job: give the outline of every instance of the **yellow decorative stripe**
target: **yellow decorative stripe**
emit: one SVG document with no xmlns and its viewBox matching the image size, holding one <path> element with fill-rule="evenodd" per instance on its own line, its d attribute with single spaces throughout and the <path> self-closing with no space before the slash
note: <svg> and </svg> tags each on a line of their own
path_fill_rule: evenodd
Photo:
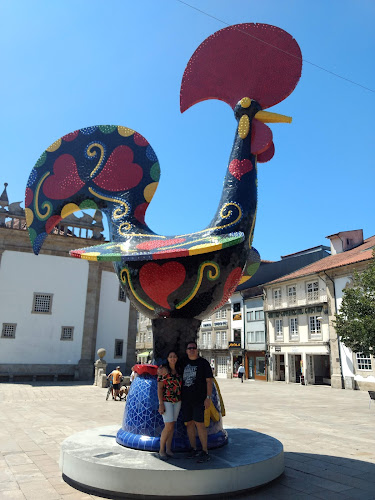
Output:
<svg viewBox="0 0 375 500">
<path fill-rule="evenodd" d="M 213 267 L 215 271 L 215 274 L 213 274 L 212 270 L 209 270 L 208 275 L 208 279 L 212 281 L 218 278 L 220 274 L 220 270 L 218 265 L 213 262 L 205 262 L 200 265 L 198 272 L 198 275 L 196 283 L 192 291 L 187 298 L 183 300 L 183 301 L 176 305 L 176 309 L 180 309 L 183 307 L 193 299 L 197 293 L 202 282 L 204 269 L 209 266 Z"/>
<path fill-rule="evenodd" d="M 224 417 L 226 413 L 225 408 L 225 407 L 220 390 L 219 386 L 215 378 L 213 378 L 213 381 L 215 385 L 216 389 L 217 390 L 220 402 L 221 410 L 221 415 Z"/>
<path fill-rule="evenodd" d="M 129 270 L 126 267 L 121 270 L 121 274 L 120 275 L 122 283 L 126 284 L 125 274 L 126 274 L 129 286 L 134 296 L 137 300 L 138 301 L 147 308 L 151 310 L 154 310 L 154 308 L 141 299 L 136 293 L 131 282 Z"/>
<path fill-rule="evenodd" d="M 209 427 L 211 418 L 214 422 L 218 422 L 220 420 L 220 416 L 211 399 L 210 406 L 208 409 L 205 409 L 204 416 L 204 421 L 205 427 Z"/>
<path fill-rule="evenodd" d="M 52 209 L 51 203 L 47 202 L 45 202 L 41 205 L 41 209 L 43 209 L 47 208 L 47 212 L 43 215 L 39 210 L 38 205 L 38 201 L 39 193 L 41 186 L 46 178 L 50 175 L 50 172 L 46 172 L 45 174 L 40 181 L 35 191 L 34 203 L 35 209 L 37 216 L 40 220 L 44 220 L 48 218 L 51 213 Z"/>
<path fill-rule="evenodd" d="M 199 255 L 222 249 L 222 243 L 219 243 L 215 245 L 209 244 L 203 244 L 194 246 L 189 249 L 189 255 Z"/>
<path fill-rule="evenodd" d="M 92 171 L 90 174 L 91 179 L 92 178 L 100 167 L 103 159 L 104 157 L 104 149 L 102 145 L 98 143 L 93 143 L 87 148 L 86 153 L 89 157 L 94 157 L 98 154 L 97 153 L 96 151 L 92 151 L 92 148 L 96 147 L 99 148 L 100 152 L 100 157 L 98 162 L 96 166 Z"/>
<path fill-rule="evenodd" d="M 94 195 L 101 199 L 119 204 L 123 206 L 125 211 L 124 211 L 123 215 L 127 215 L 130 209 L 129 205 L 125 202 L 124 201 L 108 197 L 101 195 L 96 192 L 90 187 L 89 188 L 89 192 Z"/>
</svg>

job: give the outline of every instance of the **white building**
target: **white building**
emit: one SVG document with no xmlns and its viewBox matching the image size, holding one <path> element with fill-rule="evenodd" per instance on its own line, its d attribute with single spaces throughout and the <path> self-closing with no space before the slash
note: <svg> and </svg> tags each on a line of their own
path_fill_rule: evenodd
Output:
<svg viewBox="0 0 375 500">
<path fill-rule="evenodd" d="M 130 305 L 119 285 L 111 263 L 99 263 L 70 258 L 69 249 L 97 244 L 97 239 L 75 237 L 74 226 L 67 230 L 62 220 L 59 230 L 47 237 L 40 255 L 33 255 L 28 233 L 25 229 L 24 214 L 18 203 L 9 205 L 5 189 L 0 199 L 0 320 L 1 329 L 0 346 L 0 377 L 5 379 L 49 377 L 59 378 L 90 379 L 93 375 L 93 366 L 98 348 L 105 348 L 107 352 L 105 357 L 110 369 L 118 364 L 126 373 L 134 361 L 134 349 L 132 337 L 135 345 L 135 332 L 128 336 L 129 319 L 134 313 L 130 311 Z M 97 233 L 94 219 L 85 215 L 84 230 L 89 227 Z M 80 226 L 79 219 L 75 218 L 76 225 Z"/>
<path fill-rule="evenodd" d="M 363 241 L 362 230 L 336 233 L 327 237 L 331 240 L 331 255 L 299 270 L 267 284 L 265 288 L 267 295 L 265 309 L 271 360 L 270 367 L 270 380 L 284 380 L 288 382 L 299 382 L 302 375 L 307 383 L 325 383 L 337 388 L 375 389 L 375 357 L 360 353 L 354 354 L 338 338 L 334 326 L 335 315 L 339 310 L 345 287 L 350 285 L 354 269 L 360 272 L 367 267 L 375 244 L 375 235 Z"/>
</svg>

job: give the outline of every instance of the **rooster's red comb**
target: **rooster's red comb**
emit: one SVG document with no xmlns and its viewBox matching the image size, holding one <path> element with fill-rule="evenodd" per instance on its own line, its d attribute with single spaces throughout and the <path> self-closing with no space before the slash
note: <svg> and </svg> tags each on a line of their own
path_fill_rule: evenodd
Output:
<svg viewBox="0 0 375 500">
<path fill-rule="evenodd" d="M 257 101 L 264 109 L 276 104 L 291 94 L 297 84 L 301 74 L 302 64 L 302 57 L 300 49 L 294 38 L 284 30 L 267 24 L 246 23 L 231 26 L 223 29 L 210 36 L 198 47 L 189 61 L 184 73 L 181 86 L 180 101 L 181 113 L 198 102 L 209 99 L 221 99 L 233 108 L 242 97 L 249 97 Z"/>
</svg>

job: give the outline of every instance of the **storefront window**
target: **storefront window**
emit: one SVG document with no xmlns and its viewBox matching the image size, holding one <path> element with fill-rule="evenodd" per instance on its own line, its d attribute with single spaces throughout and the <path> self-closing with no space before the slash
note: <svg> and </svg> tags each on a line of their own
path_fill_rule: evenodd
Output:
<svg viewBox="0 0 375 500">
<path fill-rule="evenodd" d="M 258 375 L 265 376 L 265 357 L 256 357 L 256 374 Z"/>
</svg>

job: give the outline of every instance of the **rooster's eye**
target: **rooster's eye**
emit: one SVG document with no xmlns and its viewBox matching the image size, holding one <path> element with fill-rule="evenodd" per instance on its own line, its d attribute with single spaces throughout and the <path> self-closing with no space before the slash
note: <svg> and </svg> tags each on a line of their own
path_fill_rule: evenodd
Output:
<svg viewBox="0 0 375 500">
<path fill-rule="evenodd" d="M 240 100 L 240 104 L 242 108 L 246 108 L 250 107 L 252 101 L 249 97 L 245 97 Z"/>
</svg>

